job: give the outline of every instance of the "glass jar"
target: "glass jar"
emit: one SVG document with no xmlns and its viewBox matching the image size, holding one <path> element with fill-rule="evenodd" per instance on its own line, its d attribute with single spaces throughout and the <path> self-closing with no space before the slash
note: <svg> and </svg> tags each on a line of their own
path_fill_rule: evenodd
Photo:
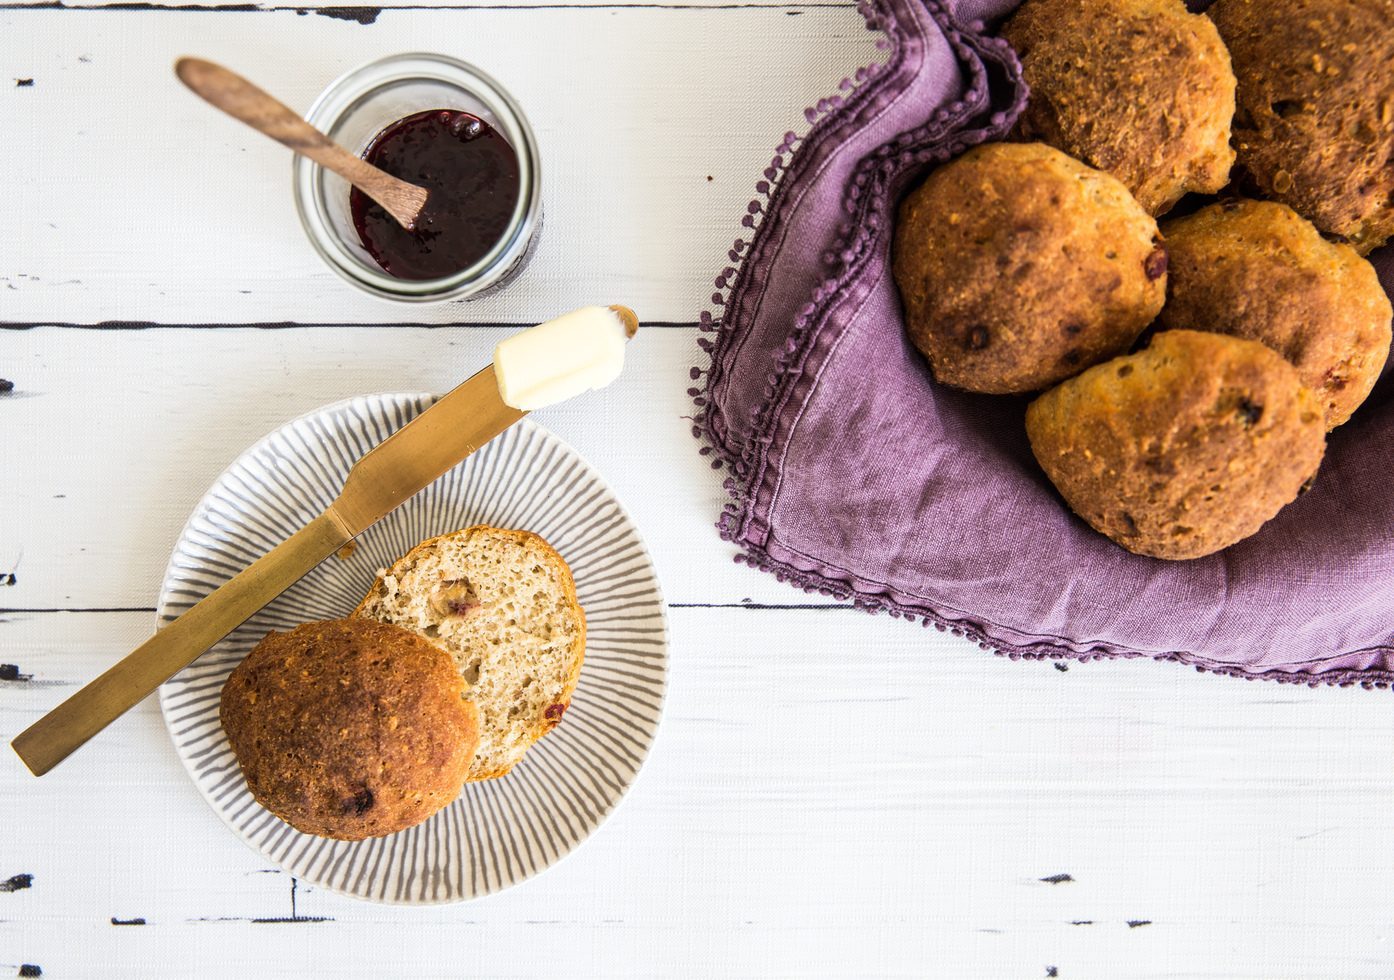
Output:
<svg viewBox="0 0 1394 980">
<path fill-rule="evenodd" d="M 519 106 L 492 77 L 461 61 L 437 54 L 412 53 L 395 55 L 353 69 L 336 80 L 321 95 L 305 117 L 310 123 L 352 153 L 362 156 L 375 137 L 389 125 L 416 112 L 433 109 L 461 110 L 475 115 L 496 129 L 516 152 L 519 171 L 519 194 L 509 226 L 494 248 L 473 265 L 449 277 L 426 280 L 403 280 L 387 274 L 362 246 L 350 214 L 350 184 L 299 154 L 293 162 L 294 195 L 300 219 L 314 248 L 333 270 L 354 285 L 381 298 L 406 302 L 430 302 L 475 297 L 503 286 L 520 272 L 533 247 L 541 221 L 540 161 L 535 137 Z"/>
</svg>

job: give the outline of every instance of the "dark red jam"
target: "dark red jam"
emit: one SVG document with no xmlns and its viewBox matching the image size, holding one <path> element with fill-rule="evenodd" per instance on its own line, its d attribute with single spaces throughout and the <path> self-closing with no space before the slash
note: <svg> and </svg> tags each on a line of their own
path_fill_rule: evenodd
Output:
<svg viewBox="0 0 1394 980">
<path fill-rule="evenodd" d="M 403 280 L 426 280 L 449 276 L 464 270 L 485 256 L 506 234 L 521 190 L 517 154 L 498 131 L 471 113 L 453 110 L 426 110 L 398 120 L 376 136 L 364 154 L 364 160 L 394 176 L 427 189 L 430 196 L 412 231 L 404 229 L 379 205 L 356 189 L 351 190 L 350 205 L 353 222 L 364 247 L 388 274 Z"/>
</svg>

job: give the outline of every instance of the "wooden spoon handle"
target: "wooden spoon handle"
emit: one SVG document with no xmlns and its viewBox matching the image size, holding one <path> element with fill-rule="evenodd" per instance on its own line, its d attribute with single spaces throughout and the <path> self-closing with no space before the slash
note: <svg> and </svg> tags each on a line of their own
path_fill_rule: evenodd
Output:
<svg viewBox="0 0 1394 980">
<path fill-rule="evenodd" d="M 176 61 L 175 73 L 190 89 L 214 106 L 296 151 L 309 155 L 316 150 L 336 145 L 292 110 L 263 90 L 241 76 L 219 65 L 198 58 L 184 57 Z"/>
<path fill-rule="evenodd" d="M 398 179 L 373 166 L 339 146 L 288 107 L 243 77 L 219 65 L 199 58 L 183 57 L 175 63 L 175 72 L 184 84 L 209 103 L 342 177 L 385 208 L 404 227 L 411 228 L 429 194 L 425 189 Z"/>
</svg>

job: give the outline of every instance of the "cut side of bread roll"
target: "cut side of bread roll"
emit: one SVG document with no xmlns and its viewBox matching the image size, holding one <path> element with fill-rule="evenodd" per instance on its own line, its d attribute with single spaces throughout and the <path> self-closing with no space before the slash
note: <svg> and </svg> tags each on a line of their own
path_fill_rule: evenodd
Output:
<svg viewBox="0 0 1394 980">
<path fill-rule="evenodd" d="M 416 546 L 382 575 L 353 614 L 411 629 L 448 650 L 469 687 L 465 696 L 477 706 L 480 716 L 480 737 L 468 780 L 502 777 L 520 760 L 529 747 L 561 721 L 577 682 L 585 651 L 585 622 L 569 567 L 557 552 L 535 533 L 479 525 L 431 539 Z"/>
</svg>

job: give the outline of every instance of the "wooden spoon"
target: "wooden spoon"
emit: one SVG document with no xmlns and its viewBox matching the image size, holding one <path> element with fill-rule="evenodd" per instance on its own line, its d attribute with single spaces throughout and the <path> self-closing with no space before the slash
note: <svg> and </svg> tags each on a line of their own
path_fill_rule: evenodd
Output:
<svg viewBox="0 0 1394 980">
<path fill-rule="evenodd" d="M 209 103 L 340 176 L 380 205 L 405 229 L 412 229 L 430 193 L 425 189 L 392 176 L 339 146 L 282 103 L 241 76 L 217 64 L 197 58 L 182 57 L 175 64 L 175 73 L 185 85 Z"/>
</svg>

